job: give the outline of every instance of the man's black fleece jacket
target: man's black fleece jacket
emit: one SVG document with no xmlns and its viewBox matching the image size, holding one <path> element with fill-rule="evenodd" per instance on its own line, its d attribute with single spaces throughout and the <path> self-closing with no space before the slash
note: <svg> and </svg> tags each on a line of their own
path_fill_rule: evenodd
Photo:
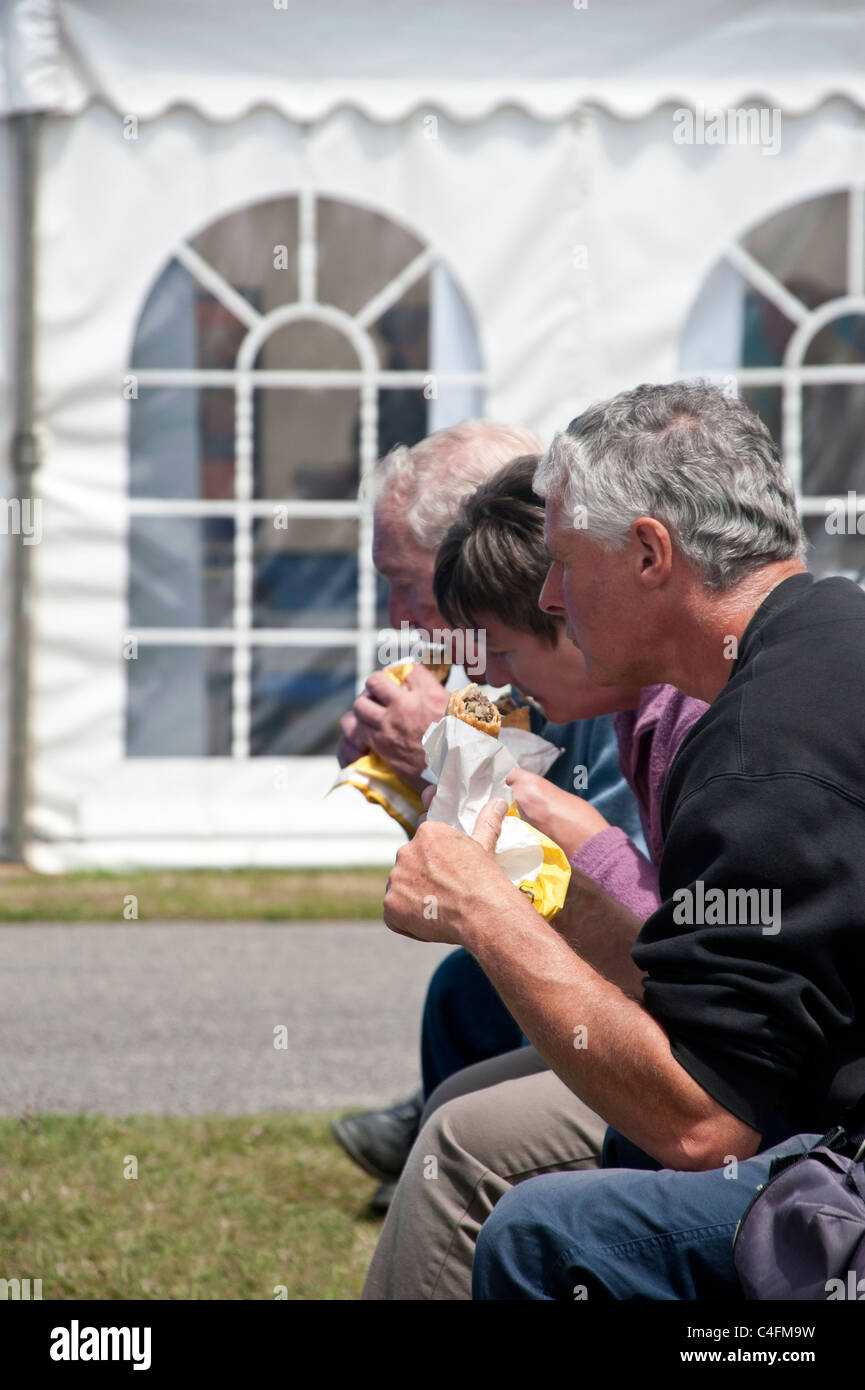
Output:
<svg viewBox="0 0 865 1390">
<path fill-rule="evenodd" d="M 683 741 L 668 776 L 663 799 L 665 846 L 660 872 L 661 907 L 645 922 L 633 949 L 633 959 L 647 974 L 644 1005 L 666 1030 L 674 1057 L 710 1095 L 762 1135 L 762 1148 L 798 1132 L 824 1132 L 865 1094 L 865 593 L 850 580 L 800 574 L 788 578 L 770 593 L 747 625 L 725 687 Z M 761 902 L 781 904 L 777 923 L 757 917 L 755 894 L 748 908 L 730 889 L 766 889 Z"/>
</svg>

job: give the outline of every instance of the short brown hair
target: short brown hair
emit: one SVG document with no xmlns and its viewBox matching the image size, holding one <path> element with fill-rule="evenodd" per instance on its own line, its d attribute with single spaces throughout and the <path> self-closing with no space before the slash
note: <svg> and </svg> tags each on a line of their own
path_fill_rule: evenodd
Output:
<svg viewBox="0 0 865 1390">
<path fill-rule="evenodd" d="M 475 491 L 462 504 L 456 520 L 438 548 L 433 584 L 438 609 L 450 625 L 461 628 L 480 627 L 484 614 L 494 616 L 518 630 L 534 634 L 550 647 L 556 644 L 561 620 L 540 610 L 537 603 L 551 561 L 543 541 L 544 503 L 533 491 L 532 482 L 540 455 L 530 454 L 514 459 Z"/>
</svg>

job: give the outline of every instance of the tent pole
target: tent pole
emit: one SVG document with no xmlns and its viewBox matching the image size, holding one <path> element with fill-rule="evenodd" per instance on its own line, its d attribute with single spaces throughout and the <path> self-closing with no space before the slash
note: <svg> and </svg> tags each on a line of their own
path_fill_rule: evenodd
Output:
<svg viewBox="0 0 865 1390">
<path fill-rule="evenodd" d="M 21 504 L 32 497 L 33 476 L 39 461 L 34 425 L 35 216 L 38 114 L 29 112 L 13 116 L 16 160 L 15 303 L 15 430 L 11 447 L 15 493 Z M 9 852 L 13 861 L 23 859 L 29 798 L 30 751 L 30 642 L 31 544 L 25 544 L 24 527 L 14 539 L 12 573 L 11 672 L 8 802 Z"/>
</svg>

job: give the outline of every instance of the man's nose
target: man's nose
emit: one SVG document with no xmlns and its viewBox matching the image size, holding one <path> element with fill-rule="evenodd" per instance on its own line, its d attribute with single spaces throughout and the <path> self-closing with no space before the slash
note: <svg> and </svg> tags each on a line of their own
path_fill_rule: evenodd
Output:
<svg viewBox="0 0 865 1390">
<path fill-rule="evenodd" d="M 538 606 L 543 611 L 560 616 L 565 614 L 564 597 L 562 582 L 562 568 L 560 562 L 553 562 L 550 567 L 538 598 Z"/>
<path fill-rule="evenodd" d="M 498 657 L 487 655 L 485 675 L 485 683 L 495 687 L 504 686 L 511 683 L 512 677 L 506 662 Z"/>
</svg>

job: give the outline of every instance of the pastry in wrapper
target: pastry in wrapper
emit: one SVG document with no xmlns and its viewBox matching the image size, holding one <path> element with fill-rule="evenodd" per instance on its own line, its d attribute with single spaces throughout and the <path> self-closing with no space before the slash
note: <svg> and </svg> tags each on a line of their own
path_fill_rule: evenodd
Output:
<svg viewBox="0 0 865 1390">
<path fill-rule="evenodd" d="M 472 683 L 462 689 L 451 694 L 446 713 L 497 739 L 502 722 L 501 715 L 497 707 L 481 690 L 477 684 Z"/>
<path fill-rule="evenodd" d="M 513 729 L 498 732 L 498 737 L 474 737 L 478 721 L 486 723 L 487 706 L 477 704 L 471 686 L 451 698 L 449 716 L 430 726 L 422 738 L 428 769 L 436 781 L 436 791 L 427 812 L 429 822 L 441 822 L 471 835 L 483 806 L 493 797 L 502 797 L 509 805 L 494 851 L 496 863 L 546 920 L 551 920 L 564 904 L 572 869 L 563 849 L 521 818 L 506 778 L 515 766 L 524 766 L 535 760 L 537 773 L 542 776 L 555 759 L 554 745 L 537 735 Z"/>
</svg>

